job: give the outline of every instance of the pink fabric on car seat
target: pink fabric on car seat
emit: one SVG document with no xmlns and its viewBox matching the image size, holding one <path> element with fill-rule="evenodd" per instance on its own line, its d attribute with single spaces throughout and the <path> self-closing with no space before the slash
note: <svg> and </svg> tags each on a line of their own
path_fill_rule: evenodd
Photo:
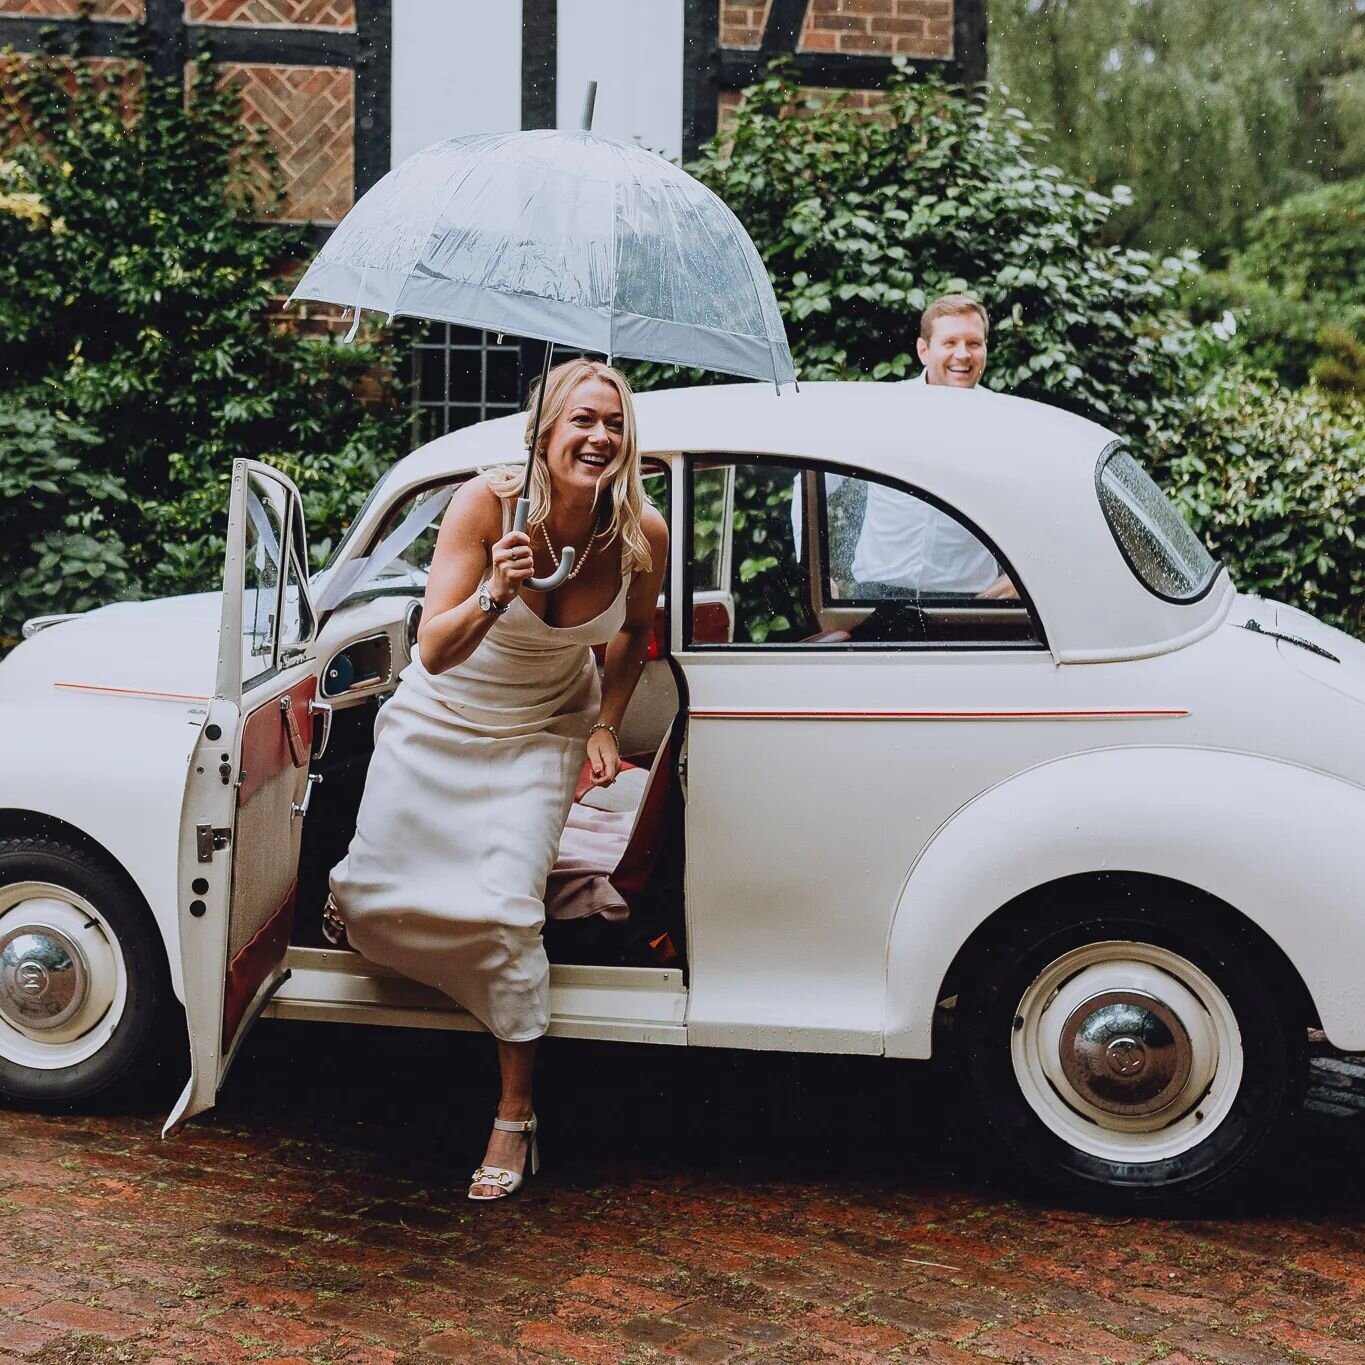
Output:
<svg viewBox="0 0 1365 1365">
<path fill-rule="evenodd" d="M 597 914 L 608 920 L 621 921 L 628 917 L 629 907 L 609 881 L 626 848 L 635 817 L 635 810 L 612 811 L 600 810 L 574 802 L 561 839 L 558 857 L 548 877 L 545 898 L 547 916 L 556 919 L 578 919 Z"/>
</svg>

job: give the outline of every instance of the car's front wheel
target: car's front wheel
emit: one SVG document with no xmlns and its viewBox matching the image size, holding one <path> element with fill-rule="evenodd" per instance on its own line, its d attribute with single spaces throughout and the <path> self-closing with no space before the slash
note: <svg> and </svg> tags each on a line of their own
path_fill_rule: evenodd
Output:
<svg viewBox="0 0 1365 1365">
<path fill-rule="evenodd" d="M 1196 901 L 1130 893 L 1088 906 L 1079 901 L 1016 926 L 982 948 L 964 975 L 955 1013 L 958 1058 L 968 1090 L 1010 1168 L 1030 1173 L 1054 1189 L 1084 1199 L 1166 1199 L 1206 1191 L 1250 1166 L 1296 1109 L 1306 1074 L 1306 1028 L 1292 991 L 1262 943 Z"/>
<path fill-rule="evenodd" d="M 173 998 L 160 939 L 148 911 L 117 869 L 79 843 L 39 837 L 0 838 L 0 1101 L 34 1107 L 73 1107 L 128 1092 L 175 1052 Z"/>
</svg>

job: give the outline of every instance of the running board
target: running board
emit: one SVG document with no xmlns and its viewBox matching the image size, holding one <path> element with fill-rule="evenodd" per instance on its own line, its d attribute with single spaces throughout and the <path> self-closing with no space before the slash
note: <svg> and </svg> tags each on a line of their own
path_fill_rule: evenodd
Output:
<svg viewBox="0 0 1365 1365">
<path fill-rule="evenodd" d="M 290 947 L 284 965 L 291 974 L 266 1006 L 263 1017 L 436 1029 L 482 1031 L 479 1021 L 438 991 L 368 962 L 351 950 Z M 675 969 L 565 965 L 550 966 L 550 1035 L 573 1038 L 685 1045 L 687 992 L 681 971 Z"/>
</svg>

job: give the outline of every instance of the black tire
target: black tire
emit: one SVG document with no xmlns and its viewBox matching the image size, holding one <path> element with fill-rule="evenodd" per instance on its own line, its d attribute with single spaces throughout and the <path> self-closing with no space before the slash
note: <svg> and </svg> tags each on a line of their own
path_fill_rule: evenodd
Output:
<svg viewBox="0 0 1365 1365">
<path fill-rule="evenodd" d="M 148 909 L 120 869 L 78 842 L 44 837 L 0 838 L 0 943 L 15 927 L 35 918 L 22 903 L 6 905 L 26 882 L 50 884 L 94 909 L 101 924 L 84 912 L 101 963 L 117 962 L 124 984 L 121 1007 L 91 1018 L 82 1036 L 92 1042 L 108 1032 L 91 1055 L 75 1057 L 84 1045 L 79 1039 L 68 1048 L 49 1043 L 46 1034 L 24 1035 L 0 1013 L 0 1101 L 9 1106 L 48 1110 L 66 1110 L 145 1100 L 154 1081 L 158 1096 L 183 1075 L 188 1056 L 183 1012 L 173 994 L 161 938 Z M 35 1052 L 51 1045 L 57 1066 L 34 1066 Z M 74 1057 L 68 1065 L 59 1062 L 69 1051 Z"/>
<path fill-rule="evenodd" d="M 1044 911 L 1022 915 L 983 940 L 963 968 L 951 1026 L 952 1059 L 961 1089 L 991 1141 L 994 1167 L 1091 1207 L 1177 1205 L 1243 1177 L 1274 1151 L 1301 1100 L 1308 1072 L 1305 1008 L 1300 984 L 1260 934 L 1217 903 L 1146 885 L 1071 893 Z M 1153 1051 L 1099 1029 L 1069 1034 L 1061 1020 L 1152 1020 L 1153 1014 L 1123 1015 L 1089 992 L 1126 953 L 1146 971 L 1167 973 L 1188 987 L 1208 1018 L 1174 990 L 1151 992 L 1175 1016 L 1191 1015 L 1190 1037 L 1238 1037 L 1220 1046 L 1229 1060 L 1240 1049 L 1241 1075 L 1219 1070 L 1202 1094 L 1197 1066 L 1185 1088 L 1142 1095 L 1128 1089 L 1127 1069 L 1149 1065 L 1148 1086 L 1176 1053 L 1159 1026 Z M 1116 1098 L 1164 1107 L 1131 1121 L 1162 1126 L 1150 1136 L 1118 1131 L 1128 1119 L 1081 1107 L 1103 1089 L 1095 1104 L 1110 1106 Z M 1059 1085 L 1039 1073 L 1044 1059 L 1063 1075 Z M 1220 1047 L 1193 1047 L 1192 1056 L 1216 1057 Z M 1087 1073 L 1079 1055 L 1084 1049 L 1099 1074 Z M 1064 1058 L 1083 1076 L 1076 1090 Z M 1162 1144 L 1181 1147 L 1162 1156 Z M 1221 1034 L 1209 1021 L 1224 1020 Z M 1048 1044 L 1057 1041 L 1053 1063 Z"/>
</svg>

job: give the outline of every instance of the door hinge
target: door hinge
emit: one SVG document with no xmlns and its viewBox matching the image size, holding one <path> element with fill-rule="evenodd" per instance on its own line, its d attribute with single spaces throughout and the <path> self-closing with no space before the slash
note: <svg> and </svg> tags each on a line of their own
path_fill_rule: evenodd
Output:
<svg viewBox="0 0 1365 1365">
<path fill-rule="evenodd" d="M 196 823 L 196 841 L 197 861 L 201 863 L 211 862 L 215 851 L 226 848 L 230 840 L 231 828 L 214 828 L 207 820 Z"/>
</svg>

